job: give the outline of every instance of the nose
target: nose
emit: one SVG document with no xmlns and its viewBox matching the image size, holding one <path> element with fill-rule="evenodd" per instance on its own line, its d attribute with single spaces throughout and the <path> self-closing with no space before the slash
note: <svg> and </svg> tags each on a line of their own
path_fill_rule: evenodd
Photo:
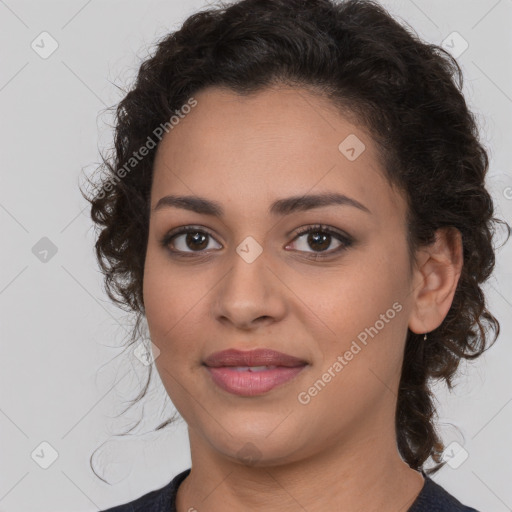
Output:
<svg viewBox="0 0 512 512">
<path fill-rule="evenodd" d="M 247 261 L 233 250 L 232 263 L 231 267 L 218 286 L 214 289 L 215 297 L 213 308 L 214 317 L 221 323 L 228 324 L 243 330 L 250 330 L 262 325 L 269 325 L 282 319 L 286 313 L 286 300 L 285 293 L 286 287 L 270 267 L 264 251 L 252 262 Z"/>
</svg>

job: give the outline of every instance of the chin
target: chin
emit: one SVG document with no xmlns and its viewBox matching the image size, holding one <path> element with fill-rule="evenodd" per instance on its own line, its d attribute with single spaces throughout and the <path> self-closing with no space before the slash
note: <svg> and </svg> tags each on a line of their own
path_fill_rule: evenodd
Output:
<svg viewBox="0 0 512 512">
<path fill-rule="evenodd" d="M 221 439 L 217 438 L 213 439 L 210 436 L 210 445 L 220 454 L 233 461 L 249 467 L 265 467 L 276 466 L 300 460 L 305 454 L 298 434 L 289 430 L 278 432 L 275 422 L 272 427 L 258 433 L 247 432 L 241 424 L 239 429 L 232 426 L 229 430 L 229 434 L 225 432 Z"/>
</svg>

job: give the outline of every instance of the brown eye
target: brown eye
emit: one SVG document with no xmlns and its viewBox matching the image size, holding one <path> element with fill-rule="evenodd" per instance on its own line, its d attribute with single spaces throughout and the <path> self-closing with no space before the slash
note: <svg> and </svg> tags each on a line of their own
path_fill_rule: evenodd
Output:
<svg viewBox="0 0 512 512">
<path fill-rule="evenodd" d="M 203 250 L 207 248 L 208 244 L 208 235 L 200 232 L 192 233 L 194 232 L 189 232 L 185 234 L 185 238 L 183 242 L 185 246 L 194 250 Z"/>
<path fill-rule="evenodd" d="M 180 253 L 200 253 L 208 249 L 211 249 L 210 242 L 214 241 L 213 237 L 208 233 L 202 230 L 189 228 L 187 229 L 183 229 L 177 232 L 170 232 L 162 241 L 162 245 L 173 252 Z"/>
<path fill-rule="evenodd" d="M 299 231 L 293 242 L 295 245 L 295 249 L 304 252 L 324 256 L 320 253 L 325 253 L 329 255 L 336 253 L 349 247 L 353 242 L 349 237 L 338 232 L 326 226 L 313 226 Z"/>
<path fill-rule="evenodd" d="M 311 247 L 320 251 L 324 251 L 328 249 L 331 244 L 332 240 L 332 236 L 328 234 L 323 234 L 320 232 L 316 233 L 309 233 L 307 236 L 307 244 Z"/>
</svg>

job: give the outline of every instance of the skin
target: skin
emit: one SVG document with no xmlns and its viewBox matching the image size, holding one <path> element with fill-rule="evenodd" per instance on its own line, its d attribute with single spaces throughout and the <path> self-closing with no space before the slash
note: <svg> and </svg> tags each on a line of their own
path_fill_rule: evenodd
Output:
<svg viewBox="0 0 512 512">
<path fill-rule="evenodd" d="M 398 386 L 407 330 L 422 334 L 440 326 L 450 307 L 462 266 L 461 233 L 440 230 L 435 243 L 418 251 L 412 273 L 407 250 L 404 195 L 387 183 L 374 142 L 362 127 L 354 125 L 321 97 L 304 89 L 272 87 L 247 97 L 214 87 L 196 93 L 197 106 L 162 139 L 155 158 L 148 245 L 144 273 L 144 302 L 152 341 L 161 351 L 155 363 L 170 398 L 188 425 L 193 470 L 177 490 L 177 511 L 324 511 L 328 510 L 405 512 L 420 492 L 424 482 L 422 475 L 408 466 L 398 454 L 394 419 Z M 270 348 L 307 360 L 309 366 L 295 378 L 265 394 L 253 397 L 234 396 L 214 385 L 202 362 L 209 354 L 229 348 L 241 349 Z M 349 348 L 360 333 L 377 322 L 397 301 L 403 308 L 337 373 L 307 404 L 299 403 L 298 394 L 308 390 Z M 369 213 L 348 205 L 331 205 L 281 216 L 268 214 L 269 205 L 279 198 L 332 191 L 352 197 L 369 209 Z M 152 211 L 160 198 L 169 194 L 201 196 L 220 203 L 225 212 L 222 218 L 170 206 Z M 322 250 L 304 234 L 297 238 L 297 228 L 322 223 L 350 236 L 354 244 L 335 252 L 343 244 L 334 236 L 326 238 L 326 259 L 313 259 Z M 182 234 L 165 248 L 159 242 L 172 228 L 197 225 L 212 235 L 194 245 Z M 339 151 L 339 143 L 354 133 L 367 147 L 353 162 Z M 257 241 L 263 252 L 250 264 L 234 250 L 248 235 Z M 191 258 L 173 256 L 169 248 L 186 252 Z M 251 463 L 245 457 L 250 446 L 255 454 Z"/>
</svg>

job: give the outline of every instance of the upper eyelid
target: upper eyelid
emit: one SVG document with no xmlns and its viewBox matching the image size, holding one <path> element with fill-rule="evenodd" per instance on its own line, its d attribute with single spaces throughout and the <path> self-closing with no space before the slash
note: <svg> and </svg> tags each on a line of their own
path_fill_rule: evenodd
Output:
<svg viewBox="0 0 512 512">
<path fill-rule="evenodd" d="M 311 231 L 317 230 L 319 232 L 327 232 L 332 236 L 339 237 L 338 240 L 343 244 L 349 242 L 350 244 L 353 240 L 351 236 L 333 227 L 323 224 L 311 224 L 295 228 L 295 235 L 291 242 L 293 242 L 298 238 L 307 234 Z M 168 243 L 174 238 L 191 232 L 201 232 L 206 234 L 218 243 L 222 245 L 212 233 L 206 227 L 194 225 L 184 225 L 170 230 L 162 239 Z M 191 253 L 195 252 L 199 254 L 206 251 L 190 251 Z M 177 252 L 189 252 L 187 251 L 178 251 Z"/>
<path fill-rule="evenodd" d="M 287 236 L 291 236 L 292 233 L 295 232 L 296 237 L 305 234 L 310 230 L 327 231 L 345 238 L 350 238 L 350 235 L 336 228 L 326 225 L 312 224 L 299 227 L 287 233 Z M 215 235 L 212 234 L 208 228 L 202 226 L 190 225 L 184 225 L 168 231 L 164 236 L 164 238 L 184 234 L 191 231 L 203 232 L 216 239 Z"/>
</svg>

